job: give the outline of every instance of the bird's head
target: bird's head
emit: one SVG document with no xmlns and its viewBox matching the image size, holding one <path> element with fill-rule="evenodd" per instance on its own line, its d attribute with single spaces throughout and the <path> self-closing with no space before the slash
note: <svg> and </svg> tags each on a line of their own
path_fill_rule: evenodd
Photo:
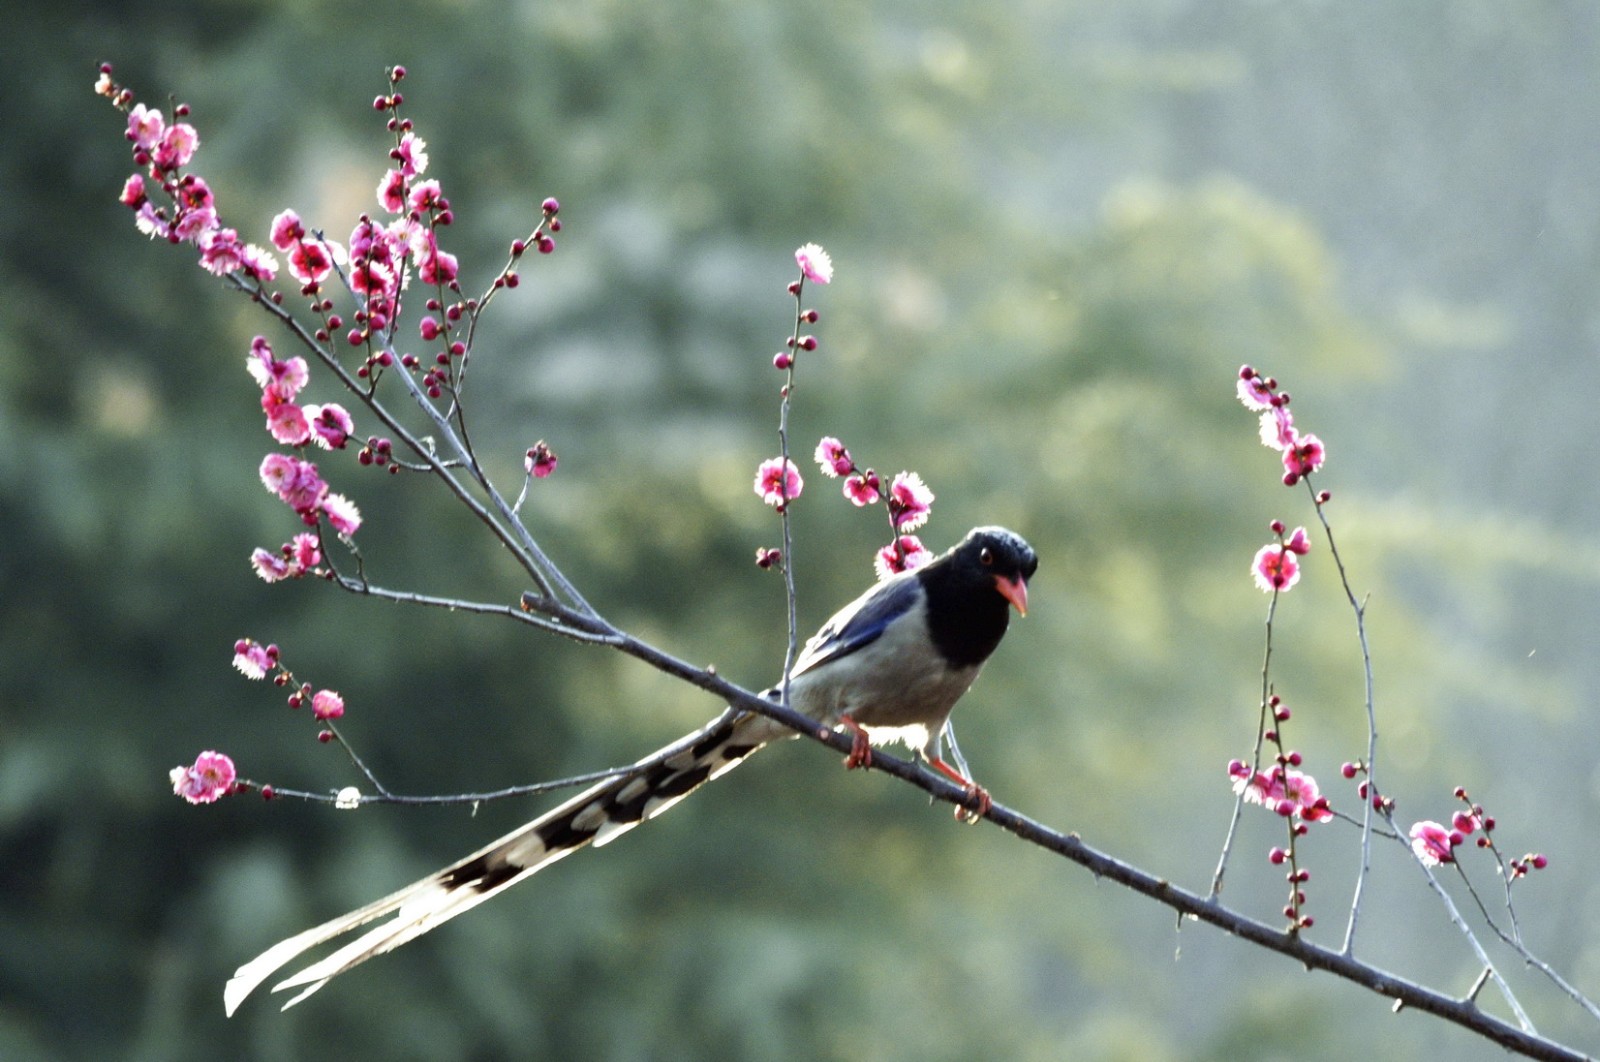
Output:
<svg viewBox="0 0 1600 1062">
<path fill-rule="evenodd" d="M 1034 550 L 1021 536 L 1003 527 L 987 526 L 973 529 L 949 554 L 949 561 L 963 582 L 989 585 L 1023 616 L 1027 614 L 1027 581 L 1037 569 L 1038 559 Z"/>
</svg>

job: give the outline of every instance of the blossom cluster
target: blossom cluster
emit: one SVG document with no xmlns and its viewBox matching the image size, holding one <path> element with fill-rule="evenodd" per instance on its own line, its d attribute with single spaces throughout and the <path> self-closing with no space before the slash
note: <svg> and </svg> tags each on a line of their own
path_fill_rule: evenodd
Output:
<svg viewBox="0 0 1600 1062">
<path fill-rule="evenodd" d="M 886 492 L 879 476 L 872 468 L 859 468 L 845 445 L 835 437 L 825 436 L 818 443 L 813 455 L 824 476 L 830 478 L 843 478 L 843 495 L 855 505 L 864 507 L 883 500 L 887 508 L 893 534 L 892 541 L 879 550 L 875 558 L 875 568 L 881 580 L 895 573 L 916 569 L 931 560 L 933 555 L 912 532 L 923 526 L 929 517 L 934 496 L 917 472 L 903 471 L 894 476 Z"/>
<path fill-rule="evenodd" d="M 280 661 L 280 651 L 276 645 L 265 645 L 248 638 L 242 638 L 234 643 L 233 667 L 248 679 L 261 680 L 271 675 L 274 684 L 285 687 L 294 685 L 294 676 Z M 313 690 L 311 683 L 301 683 L 290 693 L 287 703 L 290 708 L 299 709 L 309 702 L 313 717 L 320 722 L 343 717 L 346 703 L 340 694 L 330 689 Z M 330 733 L 323 741 L 331 738 Z"/>
<path fill-rule="evenodd" d="M 1467 806 L 1454 814 L 1448 827 L 1430 819 L 1414 823 L 1408 833 L 1414 854 L 1426 866 L 1437 866 L 1456 862 L 1454 851 L 1475 833 L 1479 833 L 1475 843 L 1481 849 L 1497 850 L 1493 838 L 1496 823 L 1493 817 L 1486 814 L 1482 806 L 1472 802 L 1464 788 L 1456 787 L 1455 796 Z M 1530 853 L 1510 861 L 1503 871 L 1512 879 L 1523 877 L 1531 870 L 1544 869 L 1548 864 L 1547 856 L 1536 853 Z"/>
<path fill-rule="evenodd" d="M 1304 822 L 1324 822 L 1334 817 L 1328 798 L 1322 795 L 1313 776 L 1286 765 L 1275 765 L 1265 770 L 1253 770 L 1238 759 L 1229 762 L 1228 772 L 1233 781 L 1234 792 L 1242 796 L 1246 802 L 1266 807 L 1284 818 L 1295 818 Z"/>
<path fill-rule="evenodd" d="M 1260 436 L 1263 444 L 1281 453 L 1284 468 L 1283 483 L 1292 487 L 1306 476 L 1320 469 L 1326 459 L 1325 447 L 1317 436 L 1298 431 L 1290 411 L 1290 394 L 1279 389 L 1276 379 L 1261 375 L 1247 364 L 1238 371 L 1237 396 L 1245 408 L 1260 413 Z"/>
<path fill-rule="evenodd" d="M 301 449 L 310 443 L 327 450 L 344 449 L 353 431 L 352 417 L 339 404 L 301 405 L 295 401 L 308 379 L 307 363 L 299 356 L 278 360 L 264 336 L 253 339 L 246 367 L 262 391 L 261 404 L 267 418 L 267 429 L 276 441 Z M 273 452 L 265 456 L 258 471 L 263 485 L 291 507 L 308 527 L 318 527 L 323 518 L 342 537 L 353 535 L 362 522 L 358 508 L 348 498 L 331 491 L 313 463 L 295 455 Z M 302 532 L 275 552 L 259 548 L 252 553 L 251 562 L 259 576 L 268 583 L 316 572 L 322 562 L 319 536 Z"/>
<path fill-rule="evenodd" d="M 265 284 L 276 277 L 277 260 L 262 247 L 241 241 L 235 229 L 222 226 L 214 195 L 204 178 L 187 170 L 201 143 L 194 126 L 180 119 L 188 116 L 188 105 L 177 104 L 171 121 L 159 110 L 134 101 L 131 91 L 111 80 L 112 66 L 103 63 L 94 88 L 127 113 L 126 139 L 131 143 L 134 162 L 141 169 L 126 178 L 118 200 L 134 211 L 136 228 L 149 237 L 193 245 L 199 249 L 201 266 L 218 277 L 240 272 Z M 161 193 L 169 205 L 158 206 L 151 196 L 152 189 Z"/>
</svg>

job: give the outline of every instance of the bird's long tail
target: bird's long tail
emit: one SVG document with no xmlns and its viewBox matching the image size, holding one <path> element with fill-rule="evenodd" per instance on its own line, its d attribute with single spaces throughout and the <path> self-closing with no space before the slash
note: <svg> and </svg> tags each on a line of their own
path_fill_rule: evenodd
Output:
<svg viewBox="0 0 1600 1062">
<path fill-rule="evenodd" d="M 606 780 L 461 861 L 373 903 L 287 939 L 240 967 L 224 988 L 224 1003 L 230 1017 L 251 992 L 281 967 L 312 948 L 393 912 L 394 916 L 273 987 L 273 992 L 300 988 L 283 1009 L 306 998 L 336 976 L 377 955 L 388 952 L 464 912 L 585 845 L 601 845 L 667 809 L 704 784 L 731 769 L 769 741 L 788 732 L 765 717 L 730 713 L 640 761 L 639 769 Z"/>
</svg>

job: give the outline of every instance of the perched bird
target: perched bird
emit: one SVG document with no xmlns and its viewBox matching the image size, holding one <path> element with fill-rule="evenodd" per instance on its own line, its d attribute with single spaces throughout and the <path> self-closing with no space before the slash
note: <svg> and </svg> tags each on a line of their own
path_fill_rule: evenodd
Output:
<svg viewBox="0 0 1600 1062">
<path fill-rule="evenodd" d="M 986 810 L 988 794 L 943 760 L 942 736 L 952 707 L 971 685 L 1007 630 L 1010 607 L 1026 615 L 1027 581 L 1037 569 L 1037 555 L 1024 539 L 1003 527 L 979 527 L 934 561 L 879 583 L 834 615 L 806 644 L 789 673 L 788 696 L 793 709 L 827 726 L 849 728 L 855 739 L 847 767 L 870 763 L 870 743 L 902 740 L 933 767 L 967 788 Z M 766 743 L 796 734 L 763 714 L 728 711 L 712 723 L 640 762 L 639 769 L 608 779 L 463 860 L 369 905 L 287 939 L 239 968 L 224 990 L 228 1015 L 271 974 L 307 950 L 386 915 L 396 915 L 273 987 L 275 991 L 300 989 L 284 1009 L 318 990 L 331 978 L 419 936 L 587 844 L 601 845 L 675 804 L 698 787 L 728 771 Z M 765 693 L 776 701 L 781 689 Z"/>
</svg>

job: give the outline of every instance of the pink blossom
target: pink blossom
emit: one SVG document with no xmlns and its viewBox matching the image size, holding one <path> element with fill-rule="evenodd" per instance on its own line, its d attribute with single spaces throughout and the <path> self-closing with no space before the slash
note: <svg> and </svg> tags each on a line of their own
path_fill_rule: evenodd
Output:
<svg viewBox="0 0 1600 1062">
<path fill-rule="evenodd" d="M 807 243 L 795 251 L 796 261 L 805 277 L 815 283 L 822 285 L 830 283 L 833 271 L 832 259 L 822 247 L 814 243 Z"/>
<path fill-rule="evenodd" d="M 877 502 L 881 496 L 881 483 L 875 473 L 869 471 L 849 476 L 844 480 L 843 493 L 856 507 L 863 507 Z"/>
<path fill-rule="evenodd" d="M 917 473 L 903 471 L 895 476 L 890 487 L 888 502 L 895 527 L 901 531 L 912 531 L 926 523 L 934 496 Z"/>
<path fill-rule="evenodd" d="M 1276 406 L 1268 409 L 1261 414 L 1259 432 L 1262 444 L 1272 449 L 1283 451 L 1288 450 L 1293 444 L 1298 433 L 1293 425 L 1293 419 L 1287 406 Z"/>
<path fill-rule="evenodd" d="M 1452 847 L 1459 843 L 1460 834 L 1454 834 L 1436 822 L 1425 820 L 1414 823 L 1409 832 L 1414 853 L 1425 865 L 1433 866 L 1454 862 Z"/>
<path fill-rule="evenodd" d="M 397 149 L 402 172 L 407 176 L 415 176 L 424 172 L 428 165 L 429 157 L 426 151 L 426 143 L 412 132 L 407 132 L 402 137 Z"/>
<path fill-rule="evenodd" d="M 203 233 L 196 242 L 201 249 L 201 264 L 203 268 L 217 276 L 225 276 L 243 265 L 243 249 L 235 229 L 229 228 L 219 228 Z"/>
<path fill-rule="evenodd" d="M 432 211 L 445 209 L 447 205 L 439 181 L 430 179 L 418 182 L 411 188 L 407 196 L 407 204 L 411 211 L 424 216 Z"/>
<path fill-rule="evenodd" d="M 319 284 L 331 273 L 336 252 L 333 245 L 314 239 L 298 241 L 288 253 L 288 267 L 290 274 L 303 285 Z"/>
<path fill-rule="evenodd" d="M 298 470 L 297 466 L 302 463 L 297 458 L 277 452 L 273 452 L 266 455 L 259 468 L 259 475 L 264 485 L 269 491 L 282 496 L 296 477 Z"/>
<path fill-rule="evenodd" d="M 1321 468 L 1325 459 L 1325 449 L 1319 438 L 1312 434 L 1296 435 L 1291 443 L 1283 452 L 1283 462 L 1287 472 L 1296 477 L 1305 476 Z"/>
<path fill-rule="evenodd" d="M 165 129 L 164 118 L 159 110 L 148 108 L 145 104 L 141 103 L 134 106 L 128 114 L 128 123 L 127 136 L 139 149 L 150 150 L 160 142 Z"/>
<path fill-rule="evenodd" d="M 456 280 L 458 273 L 458 261 L 455 255 L 438 249 L 436 245 L 430 245 L 427 251 L 420 259 L 418 266 L 418 277 L 423 283 L 437 285 L 449 285 Z"/>
<path fill-rule="evenodd" d="M 1253 771 L 1239 760 L 1232 760 L 1228 767 L 1229 776 L 1233 778 L 1233 791 L 1247 802 L 1274 809 L 1285 797 L 1282 779 L 1276 768 L 1264 772 Z"/>
<path fill-rule="evenodd" d="M 1271 408 L 1272 390 L 1266 386 L 1265 379 L 1253 374 L 1247 378 L 1242 376 L 1237 381 L 1237 397 L 1247 409 L 1254 411 L 1263 411 Z"/>
<path fill-rule="evenodd" d="M 315 533 L 304 532 L 294 536 L 287 548 L 288 557 L 294 567 L 300 571 L 310 571 L 320 564 L 322 559 L 319 540 Z"/>
<path fill-rule="evenodd" d="M 1285 797 L 1293 803 L 1300 817 L 1308 822 L 1319 822 L 1331 820 L 1333 815 L 1328 799 L 1322 795 L 1313 776 L 1291 768 L 1282 768 L 1282 785 Z"/>
<path fill-rule="evenodd" d="M 373 259 L 356 259 L 350 269 L 350 287 L 358 293 L 381 297 L 390 294 L 394 288 L 396 275 L 394 269 L 384 262 Z"/>
<path fill-rule="evenodd" d="M 311 441 L 324 450 L 344 449 L 354 429 L 352 418 L 343 407 L 335 403 L 305 406 L 305 413 L 312 430 Z"/>
<path fill-rule="evenodd" d="M 775 457 L 761 463 L 755 479 L 754 490 L 766 504 L 781 508 L 785 502 L 799 497 L 803 487 L 803 481 L 798 469 L 791 460 Z"/>
<path fill-rule="evenodd" d="M 156 165 L 163 169 L 172 170 L 188 164 L 199 146 L 199 137 L 192 125 L 180 122 L 172 125 L 165 130 L 152 152 L 152 156 Z"/>
<path fill-rule="evenodd" d="M 276 258 L 270 253 L 258 245 L 251 243 L 243 246 L 239 253 L 240 263 L 239 268 L 248 275 L 265 283 L 271 282 L 275 278 L 278 266 Z"/>
<path fill-rule="evenodd" d="M 312 699 L 313 714 L 316 719 L 323 720 L 339 718 L 344 714 L 345 706 L 343 699 L 336 691 L 324 689 L 316 692 Z"/>
<path fill-rule="evenodd" d="M 147 196 L 145 191 L 143 177 L 137 173 L 128 177 L 119 196 L 119 201 L 128 207 L 136 209 L 146 202 Z"/>
<path fill-rule="evenodd" d="M 899 535 L 895 542 L 882 547 L 875 556 L 874 567 L 878 577 L 881 581 L 899 572 L 914 570 L 931 560 L 933 555 L 920 541 L 915 535 Z"/>
<path fill-rule="evenodd" d="M 181 209 L 171 224 L 171 231 L 180 241 L 197 243 L 203 236 L 218 226 L 218 217 L 214 208 L 207 205 Z"/>
<path fill-rule="evenodd" d="M 299 446 L 309 442 L 312 436 L 311 425 L 304 409 L 292 402 L 283 400 L 269 390 L 263 393 L 263 405 L 267 418 L 267 428 L 275 440 L 286 445 Z"/>
<path fill-rule="evenodd" d="M 175 767 L 169 774 L 175 794 L 193 804 L 213 802 L 229 791 L 237 778 L 234 764 L 228 756 L 214 751 L 201 752 L 193 765 Z"/>
<path fill-rule="evenodd" d="M 313 511 L 320 506 L 327 487 L 320 477 L 315 465 L 290 455 L 271 453 L 264 458 L 260 468 L 260 475 L 264 485 L 298 512 Z"/>
<path fill-rule="evenodd" d="M 263 679 L 274 666 L 274 662 L 264 646 L 250 639 L 241 639 L 235 643 L 234 650 L 233 666 L 247 678 L 254 680 Z"/>
<path fill-rule="evenodd" d="M 359 528 L 361 523 L 361 515 L 356 505 L 342 495 L 328 492 L 320 501 L 322 511 L 335 531 L 343 536 L 353 535 Z"/>
<path fill-rule="evenodd" d="M 1285 548 L 1291 552 L 1303 556 L 1308 554 L 1311 546 L 1306 530 L 1302 525 L 1295 528 L 1284 544 Z"/>
<path fill-rule="evenodd" d="M 544 440 L 540 440 L 532 447 L 528 449 L 525 458 L 525 469 L 528 474 L 536 478 L 546 478 L 554 472 L 558 463 L 557 456 Z"/>
<path fill-rule="evenodd" d="M 250 560 L 257 576 L 269 584 L 274 583 L 298 574 L 281 554 L 258 547 L 251 553 Z"/>
<path fill-rule="evenodd" d="M 385 174 L 377 188 L 377 199 L 381 207 L 389 213 L 400 213 L 405 207 L 405 177 L 400 170 L 390 169 Z"/>
<path fill-rule="evenodd" d="M 371 261 L 381 263 L 393 262 L 396 251 L 396 238 L 386 228 L 375 223 L 369 218 L 362 218 L 353 229 L 348 243 L 350 257 L 353 262 Z"/>
<path fill-rule="evenodd" d="M 269 234 L 270 241 L 279 251 L 287 252 L 306 235 L 306 231 L 297 213 L 291 209 L 286 209 L 274 217 L 271 223 Z"/>
<path fill-rule="evenodd" d="M 1252 563 L 1252 573 L 1256 583 L 1264 592 L 1287 591 L 1297 582 L 1300 574 L 1299 563 L 1294 554 L 1283 546 L 1273 543 L 1262 547 L 1257 553 Z"/>
<path fill-rule="evenodd" d="M 147 200 L 138 206 L 135 215 L 135 224 L 139 232 L 153 239 L 170 237 L 172 231 L 171 226 L 162 212 Z"/>
<path fill-rule="evenodd" d="M 854 467 L 853 461 L 848 451 L 838 439 L 831 437 L 823 437 L 819 442 L 814 455 L 824 475 L 829 478 L 850 474 Z"/>
<path fill-rule="evenodd" d="M 268 342 L 263 336 L 257 336 L 252 341 L 250 354 L 247 359 L 247 368 L 252 377 L 264 391 L 263 408 L 267 408 L 268 396 L 276 401 L 285 402 L 294 399 L 309 380 L 309 368 L 303 357 L 297 356 L 281 361 L 276 359 Z"/>
</svg>

